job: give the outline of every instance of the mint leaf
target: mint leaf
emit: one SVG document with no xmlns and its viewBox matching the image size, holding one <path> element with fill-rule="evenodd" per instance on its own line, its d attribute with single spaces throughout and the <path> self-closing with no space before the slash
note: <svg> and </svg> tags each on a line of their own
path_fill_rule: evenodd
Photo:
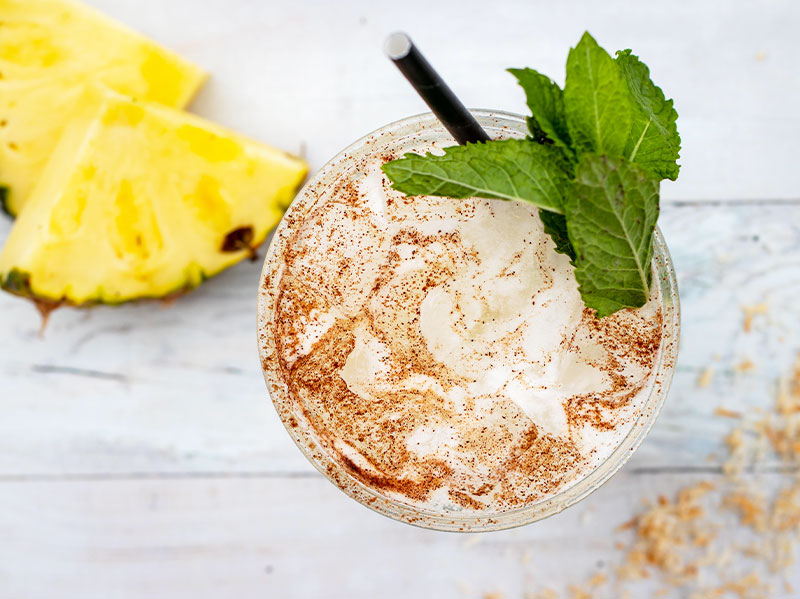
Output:
<svg viewBox="0 0 800 599">
<path fill-rule="evenodd" d="M 544 227 L 544 231 L 551 237 L 555 244 L 555 251 L 569 256 L 574 263 L 576 257 L 574 249 L 569 239 L 568 234 L 566 217 L 563 215 L 543 210 L 539 210 L 539 215 Z"/>
<path fill-rule="evenodd" d="M 650 77 L 649 68 L 627 49 L 617 52 L 616 62 L 620 66 L 633 101 L 634 110 L 631 131 L 624 149 L 624 156 L 645 168 L 658 178 L 677 179 L 680 166 L 677 163 L 681 142 L 676 123 L 678 115 L 673 106 L 673 101 L 666 99 L 662 90 L 653 83 Z"/>
<path fill-rule="evenodd" d="M 659 212 L 659 182 L 653 179 L 646 170 L 622 158 L 584 155 L 578 164 L 575 183 L 566 205 L 566 217 L 568 233 L 576 254 L 575 273 L 584 303 L 595 310 L 600 318 L 626 307 L 639 307 L 647 303 L 652 275 L 651 266 L 653 251 L 652 238 Z"/>
<path fill-rule="evenodd" d="M 564 213 L 565 194 L 571 180 L 571 170 L 562 150 L 553 146 L 534 143 L 529 140 L 509 139 L 446 148 L 444 155 L 427 154 L 423 156 L 411 153 L 383 165 L 382 169 L 391 181 L 393 188 L 408 195 L 429 195 L 459 198 L 476 197 L 524 201 L 557 213 Z"/>
<path fill-rule="evenodd" d="M 629 135 L 632 118 L 632 109 L 630 95 L 620 67 L 596 42 L 587 31 L 576 47 L 570 50 L 567 61 L 566 83 L 563 95 L 569 133 L 578 154 L 589 153 L 612 155 L 622 155 Z"/>
<path fill-rule="evenodd" d="M 512 68 L 507 70 L 517 78 L 518 82 L 525 92 L 528 106 L 532 114 L 528 119 L 529 128 L 535 141 L 542 142 L 542 136 L 547 140 L 571 152 L 571 141 L 569 135 L 564 106 L 563 93 L 560 87 L 548 77 L 530 68 L 517 69 Z"/>
</svg>

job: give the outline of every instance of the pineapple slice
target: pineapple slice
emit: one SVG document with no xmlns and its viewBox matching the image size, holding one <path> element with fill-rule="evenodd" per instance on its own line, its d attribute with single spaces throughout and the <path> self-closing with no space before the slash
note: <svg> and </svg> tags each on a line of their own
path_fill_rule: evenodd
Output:
<svg viewBox="0 0 800 599">
<path fill-rule="evenodd" d="M 249 255 L 279 220 L 308 172 L 306 163 L 280 151 L 249 140 L 193 115 L 154 103 L 139 102 L 97 85 L 88 89 L 72 122 L 68 125 L 24 211 L 20 213 L 0 256 L 0 286 L 11 292 L 37 300 L 39 305 L 117 303 L 144 298 L 161 298 L 188 290 Z"/>
<path fill-rule="evenodd" d="M 176 107 L 185 107 L 207 76 L 200 69 L 135 32 L 81 4 L 67 0 L 0 0 L 0 207 L 13 216 L 18 214 L 39 177 L 87 82 L 97 80 L 117 91 L 137 98 Z"/>
</svg>

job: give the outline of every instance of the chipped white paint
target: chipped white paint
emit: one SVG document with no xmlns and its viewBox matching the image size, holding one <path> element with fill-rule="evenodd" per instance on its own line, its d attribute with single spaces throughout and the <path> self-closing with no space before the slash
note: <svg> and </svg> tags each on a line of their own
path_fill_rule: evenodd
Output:
<svg viewBox="0 0 800 599">
<path fill-rule="evenodd" d="M 775 378 L 792 364 L 800 344 L 800 204 L 755 201 L 800 196 L 800 171 L 794 164 L 800 124 L 795 105 L 800 85 L 795 63 L 800 4 L 776 0 L 764 3 L 677 2 L 662 6 L 639 3 L 510 3 L 466 11 L 462 2 L 349 3 L 158 0 L 95 0 L 91 3 L 151 34 L 212 70 L 215 77 L 196 103 L 196 111 L 293 151 L 305 145 L 314 167 L 365 131 L 424 108 L 379 53 L 383 34 L 397 28 L 408 29 L 468 103 L 521 111 L 522 97 L 502 67 L 528 63 L 559 75 L 567 47 L 587 27 L 607 46 L 633 46 L 651 66 L 663 86 L 679 100 L 686 166 L 679 183 L 664 186 L 667 198 L 750 199 L 746 202 L 680 204 L 665 207 L 661 225 L 678 269 L 684 316 L 682 349 L 677 375 L 665 410 L 647 440 L 619 475 L 582 504 L 546 521 L 517 530 L 485 535 L 478 540 L 414 529 L 375 515 L 347 498 L 315 473 L 290 441 L 266 398 L 255 351 L 255 295 L 259 264 L 242 264 L 169 307 L 145 305 L 56 312 L 42 340 L 35 310 L 23 301 L 0 294 L 0 599 L 191 597 L 371 598 L 376 596 L 477 597 L 496 591 L 511 599 L 531 589 L 580 582 L 615 559 L 613 530 L 648 496 L 671 492 L 690 481 L 715 475 L 708 455 L 718 452 L 730 420 L 711 416 L 717 406 L 743 411 L 770 404 Z M 751 332 L 744 332 L 745 306 L 769 305 L 752 316 Z M 472 42 L 453 51 L 453 31 L 460 29 Z M 754 372 L 738 373 L 734 365 L 753 360 Z M 706 387 L 696 385 L 707 367 L 714 373 Z M 0 221 L 0 240 L 10 226 Z"/>
</svg>

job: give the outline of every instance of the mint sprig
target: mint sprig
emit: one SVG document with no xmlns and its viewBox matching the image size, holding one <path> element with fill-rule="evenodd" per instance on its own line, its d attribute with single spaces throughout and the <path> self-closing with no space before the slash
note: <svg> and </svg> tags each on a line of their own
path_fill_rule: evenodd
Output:
<svg viewBox="0 0 800 599">
<path fill-rule="evenodd" d="M 564 91 L 547 76 L 532 69 L 509 69 L 524 89 L 531 116 L 527 119 L 531 136 L 524 140 L 506 140 L 446 148 L 444 155 L 410 154 L 382 165 L 394 188 L 409 195 L 434 195 L 458 198 L 475 197 L 523 201 L 538 206 L 543 226 L 554 242 L 556 251 L 570 256 L 583 301 L 602 318 L 620 309 L 642 307 L 649 297 L 652 280 L 653 235 L 659 210 L 659 180 L 678 178 L 680 141 L 676 125 L 677 113 L 660 88 L 651 81 L 648 67 L 628 50 L 618 51 L 614 60 L 587 32 L 568 54 Z"/>
</svg>

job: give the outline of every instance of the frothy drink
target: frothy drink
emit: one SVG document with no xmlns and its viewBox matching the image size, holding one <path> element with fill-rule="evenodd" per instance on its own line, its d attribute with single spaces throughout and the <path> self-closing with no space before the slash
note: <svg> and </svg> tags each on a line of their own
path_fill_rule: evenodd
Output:
<svg viewBox="0 0 800 599">
<path fill-rule="evenodd" d="M 262 282 L 262 324 L 260 332 L 263 364 L 271 389 L 280 396 L 282 415 L 290 428 L 300 429 L 326 457 L 327 469 L 338 469 L 378 494 L 424 510 L 497 513 L 528 505 L 565 489 L 595 469 L 621 444 L 652 390 L 662 341 L 662 304 L 657 284 L 649 303 L 639 310 L 625 310 L 598 321 L 582 304 L 569 258 L 556 252 L 533 206 L 500 200 L 406 197 L 391 189 L 379 166 L 405 151 L 436 151 L 453 141 L 439 141 L 422 132 L 397 139 L 374 136 L 370 147 L 325 181 L 307 187 L 281 227 Z"/>
</svg>

